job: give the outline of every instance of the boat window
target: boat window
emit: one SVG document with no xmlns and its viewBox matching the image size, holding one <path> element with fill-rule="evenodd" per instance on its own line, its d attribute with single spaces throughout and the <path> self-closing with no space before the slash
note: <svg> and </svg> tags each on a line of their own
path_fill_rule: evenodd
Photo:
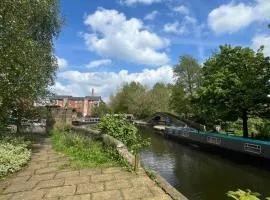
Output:
<svg viewBox="0 0 270 200">
<path fill-rule="evenodd" d="M 261 146 L 259 145 L 247 143 L 245 143 L 244 146 L 244 150 L 248 152 L 259 154 L 261 154 Z"/>
<path fill-rule="evenodd" d="M 221 143 L 221 139 L 220 138 L 212 137 L 207 137 L 207 142 L 213 144 L 220 145 Z"/>
</svg>

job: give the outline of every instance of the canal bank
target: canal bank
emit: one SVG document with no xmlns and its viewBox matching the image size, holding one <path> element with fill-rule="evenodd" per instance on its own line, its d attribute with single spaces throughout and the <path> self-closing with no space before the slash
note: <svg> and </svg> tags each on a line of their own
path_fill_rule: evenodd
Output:
<svg viewBox="0 0 270 200">
<path fill-rule="evenodd" d="M 270 173 L 269 169 L 263 168 L 258 164 L 253 166 L 252 160 L 247 160 L 243 157 L 236 157 L 232 154 L 227 156 L 202 151 L 197 145 L 186 145 L 172 140 L 168 140 L 159 134 L 155 134 L 151 128 L 147 127 L 141 127 L 140 132 L 146 137 L 150 137 L 152 145 L 141 152 L 141 157 L 142 161 L 146 166 L 155 170 L 172 185 L 191 200 L 228 199 L 226 196 L 226 192 L 230 190 L 247 189 L 247 188 L 260 193 L 264 196 L 269 196 L 270 178 Z"/>
</svg>

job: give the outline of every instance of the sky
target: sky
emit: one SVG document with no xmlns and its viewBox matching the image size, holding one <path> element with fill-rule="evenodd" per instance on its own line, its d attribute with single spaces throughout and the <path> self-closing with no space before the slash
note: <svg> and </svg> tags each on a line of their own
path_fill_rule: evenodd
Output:
<svg viewBox="0 0 270 200">
<path fill-rule="evenodd" d="M 228 44 L 235 46 L 239 45 L 257 50 L 263 44 L 265 56 L 270 56 L 270 29 L 266 28 L 270 20 L 270 0 L 159 0 L 62 0 L 60 6 L 61 13 L 64 18 L 64 24 L 61 32 L 55 43 L 55 53 L 59 67 L 55 84 L 52 89 L 56 94 L 62 95 L 85 96 L 90 95 L 92 87 L 95 91 L 95 95 L 101 96 L 106 101 L 126 83 L 136 81 L 150 88 L 157 82 L 174 83 L 173 66 L 179 62 L 179 57 L 185 55 L 191 55 L 202 65 L 221 45 Z"/>
</svg>

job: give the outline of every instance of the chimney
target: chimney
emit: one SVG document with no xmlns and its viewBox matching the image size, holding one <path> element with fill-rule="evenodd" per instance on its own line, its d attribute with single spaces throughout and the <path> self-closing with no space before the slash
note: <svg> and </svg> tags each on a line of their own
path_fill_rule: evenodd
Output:
<svg viewBox="0 0 270 200">
<path fill-rule="evenodd" d="M 94 96 L 94 88 L 92 88 L 92 96 Z"/>
</svg>

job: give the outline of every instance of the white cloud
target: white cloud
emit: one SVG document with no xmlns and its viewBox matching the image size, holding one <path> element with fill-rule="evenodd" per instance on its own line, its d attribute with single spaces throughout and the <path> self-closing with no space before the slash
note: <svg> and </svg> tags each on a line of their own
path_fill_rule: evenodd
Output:
<svg viewBox="0 0 270 200">
<path fill-rule="evenodd" d="M 173 11 L 183 14 L 187 15 L 188 13 L 189 15 L 189 9 L 183 5 L 180 6 L 172 8 Z"/>
<path fill-rule="evenodd" d="M 270 20 L 270 0 L 256 0 L 253 4 L 243 3 L 236 4 L 232 2 L 228 4 L 224 4 L 217 8 L 211 11 L 208 16 L 208 24 L 211 29 L 217 34 L 228 33 L 234 33 L 244 28 L 248 27 L 251 23 Z"/>
<path fill-rule="evenodd" d="M 189 16 L 185 16 L 182 22 L 180 23 L 177 21 L 176 21 L 172 23 L 168 23 L 164 25 L 164 31 L 168 33 L 172 33 L 180 35 L 188 34 L 190 31 L 190 29 L 195 29 L 195 26 L 197 22 L 197 20 Z"/>
<path fill-rule="evenodd" d="M 135 73 L 130 73 L 126 70 L 122 70 L 119 72 L 89 72 L 85 73 L 77 71 L 67 71 L 58 73 L 58 77 L 65 80 L 69 82 L 69 84 L 63 84 L 58 81 L 53 88 L 56 93 L 59 94 L 78 96 L 84 96 L 89 95 L 91 88 L 95 88 L 95 93 L 102 96 L 104 100 L 108 100 L 111 95 L 116 92 L 119 87 L 124 83 L 135 81 L 147 86 L 152 87 L 156 82 L 173 83 L 173 70 L 171 66 L 166 65 L 156 69 L 145 69 L 141 72 Z"/>
<path fill-rule="evenodd" d="M 126 5 L 129 6 L 136 4 L 140 4 L 138 3 L 143 4 L 150 5 L 154 3 L 159 3 L 162 1 L 160 0 L 120 0 L 121 3 Z"/>
<path fill-rule="evenodd" d="M 58 68 L 62 68 L 67 67 L 68 63 L 66 59 L 62 58 L 56 56 L 58 66 L 60 67 Z"/>
<path fill-rule="evenodd" d="M 173 33 L 181 35 L 185 33 L 186 31 L 187 30 L 183 27 L 179 25 L 181 24 L 177 21 L 173 22 L 175 23 L 166 23 L 164 26 L 164 31 L 168 33 Z"/>
<path fill-rule="evenodd" d="M 147 14 L 144 18 L 146 20 L 154 20 L 159 13 L 159 12 L 155 10 L 153 11 L 152 12 Z"/>
<path fill-rule="evenodd" d="M 159 37 L 159 36 L 145 29 L 142 21 L 136 18 L 127 19 L 125 15 L 115 10 L 108 10 L 100 8 L 93 14 L 87 16 L 84 22 L 86 25 L 90 26 L 92 33 L 85 33 L 84 37 L 86 44 L 90 50 L 95 52 L 102 56 L 109 57 L 115 57 L 124 60 L 140 64 L 150 65 L 155 66 L 153 65 L 159 66 L 167 63 L 169 59 L 167 55 L 163 50 L 169 45 L 169 41 L 167 39 Z"/>
<path fill-rule="evenodd" d="M 264 48 L 263 52 L 265 56 L 269 56 L 270 58 L 270 35 L 260 34 L 262 35 L 256 35 L 252 40 L 252 47 L 255 51 L 259 49 L 262 46 L 264 46 Z"/>
<path fill-rule="evenodd" d="M 109 65 L 113 62 L 109 59 L 102 59 L 100 60 L 96 60 L 92 61 L 88 64 L 85 66 L 88 68 L 95 68 L 100 66 Z"/>
</svg>

